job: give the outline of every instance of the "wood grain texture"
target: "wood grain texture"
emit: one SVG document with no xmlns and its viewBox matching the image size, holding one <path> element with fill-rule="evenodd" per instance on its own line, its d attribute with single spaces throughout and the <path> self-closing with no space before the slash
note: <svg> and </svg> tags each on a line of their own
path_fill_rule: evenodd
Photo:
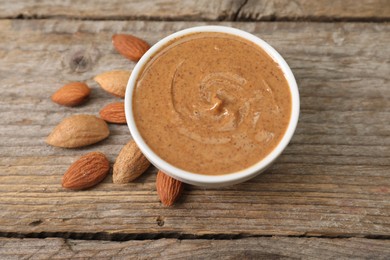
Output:
<svg viewBox="0 0 390 260">
<path fill-rule="evenodd" d="M 5 0 L 0 0 L 0 5 L 7 7 L 0 10 L 0 17 L 13 18 L 18 17 L 29 18 L 27 17 L 38 18 L 58 17 L 69 18 L 98 19 L 120 19 L 167 20 L 214 20 L 233 19 L 240 7 L 246 0 L 220 0 L 216 1 L 202 0 L 197 1 L 187 0 L 180 1 L 170 0 L 120 0 L 106 1 L 102 0 L 86 1 L 69 0 L 65 1 L 58 0 L 50 1 L 46 0 L 42 1 L 32 1 L 26 0 L 12 3 Z"/>
<path fill-rule="evenodd" d="M 386 0 L 367 0 L 357 2 L 353 0 L 322 0 L 318 1 L 296 0 L 292 1 L 284 0 L 263 1 L 253 0 L 248 0 L 240 9 L 236 16 L 238 20 L 249 20 L 253 21 L 272 20 L 297 20 L 304 19 L 316 21 L 352 20 L 356 20 L 360 19 L 365 20 L 379 20 L 385 18 L 389 18 L 390 14 L 390 2 Z"/>
<path fill-rule="evenodd" d="M 15 1 L 0 0 L 0 18 L 58 18 L 107 19 L 121 20 L 126 19 L 167 20 L 184 20 L 198 21 L 202 20 L 215 21 L 247 20 L 256 21 L 281 20 L 312 20 L 316 21 L 353 20 L 375 20 L 380 21 L 390 19 L 390 4 L 388 0 L 364 0 L 357 2 L 353 0 L 335 0 L 331 1 L 323 0 L 316 1 L 296 0 L 292 1 L 286 0 L 218 0 L 214 1 L 204 0 L 195 1 L 187 0 L 182 1 L 166 0 L 119 0 L 107 1 L 99 0 L 95 1 L 59 0 L 28 1 L 30 0 Z"/>
<path fill-rule="evenodd" d="M 236 240 L 184 240 L 168 239 L 118 242 L 102 241 L 66 240 L 58 238 L 40 239 L 14 239 L 0 238 L 0 259 L 130 259 L 248 259 L 373 259 L 388 259 L 390 255 L 390 240 L 377 240 L 357 238 L 343 239 L 303 238 L 262 237 Z"/>
<path fill-rule="evenodd" d="M 110 125 L 112 136 L 100 143 L 86 148 L 73 150 L 50 147 L 44 143 L 44 139 L 62 118 L 74 114 L 88 113 L 96 115 L 104 105 L 119 100 L 103 92 L 92 79 L 96 74 L 113 69 L 132 69 L 135 65 L 118 54 L 111 45 L 111 34 L 124 32 L 133 34 L 145 39 L 151 44 L 174 31 L 207 23 L 201 22 L 84 21 L 45 20 L 1 20 L 0 25 L 0 166 L 0 233 L 29 233 L 42 234 L 60 232 L 67 234 L 74 232 L 112 235 L 117 234 L 171 234 L 175 237 L 186 235 L 230 234 L 237 235 L 375 236 L 388 237 L 390 233 L 390 116 L 389 97 L 390 25 L 383 23 L 282 23 L 217 23 L 243 29 L 262 37 L 279 51 L 290 65 L 297 79 L 302 99 L 302 111 L 296 134 L 285 152 L 267 172 L 243 184 L 219 189 L 205 189 L 187 186 L 183 197 L 174 208 L 165 208 L 159 203 L 155 188 L 155 168 L 151 167 L 148 172 L 132 183 L 124 185 L 114 185 L 110 176 L 94 189 L 80 192 L 65 191 L 60 184 L 62 175 L 73 161 L 88 151 L 104 151 L 112 164 L 122 147 L 131 138 L 126 125 Z M 86 81 L 92 89 L 90 100 L 84 105 L 76 108 L 62 107 L 50 101 L 51 93 L 69 81 Z"/>
</svg>

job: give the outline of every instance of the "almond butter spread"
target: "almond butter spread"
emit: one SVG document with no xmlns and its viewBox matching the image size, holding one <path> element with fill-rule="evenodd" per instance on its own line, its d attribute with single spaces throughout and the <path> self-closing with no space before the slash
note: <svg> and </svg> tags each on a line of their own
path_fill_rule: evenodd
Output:
<svg viewBox="0 0 390 260">
<path fill-rule="evenodd" d="M 176 167 L 195 173 L 210 175 L 226 174 L 245 169 L 257 163 L 271 152 L 281 140 L 287 128 L 290 118 L 292 102 L 288 84 L 282 71 L 274 60 L 260 47 L 240 37 L 222 33 L 205 33 L 192 34 L 172 40 L 157 52 L 146 64 L 139 75 L 133 95 L 133 108 L 136 125 L 141 135 L 149 147 L 164 160 Z"/>
</svg>

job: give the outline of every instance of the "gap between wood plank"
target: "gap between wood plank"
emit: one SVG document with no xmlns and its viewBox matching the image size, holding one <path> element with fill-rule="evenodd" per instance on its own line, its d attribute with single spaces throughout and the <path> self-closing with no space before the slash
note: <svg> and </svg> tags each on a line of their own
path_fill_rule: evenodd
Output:
<svg viewBox="0 0 390 260">
<path fill-rule="evenodd" d="M 77 16 L 49 15 L 38 15 L 34 14 L 30 15 L 20 14 L 16 16 L 7 16 L 0 18 L 0 21 L 5 20 L 55 20 L 60 19 L 67 20 L 90 21 L 150 21 L 193 22 L 263 22 L 297 22 L 328 23 L 344 22 L 353 23 L 365 23 L 369 22 L 374 23 L 386 23 L 390 22 L 390 17 L 337 17 L 315 16 L 310 16 L 294 18 L 290 17 L 278 17 L 271 15 L 260 19 L 244 18 L 225 19 L 225 18 L 215 20 L 211 19 L 189 19 L 162 17 L 126 16 L 108 17 L 89 17 L 85 18 Z"/>
<path fill-rule="evenodd" d="M 37 238 L 41 239 L 50 238 L 58 238 L 80 240 L 90 240 L 113 241 L 121 242 L 133 240 L 152 240 L 167 239 L 190 240 L 236 240 L 246 238 L 277 237 L 308 238 L 317 238 L 338 239 L 361 238 L 377 240 L 390 240 L 390 235 L 366 235 L 364 236 L 358 235 L 322 234 L 323 235 L 313 234 L 305 232 L 301 234 L 291 235 L 261 235 L 239 234 L 210 234 L 198 235 L 173 232 L 147 233 L 132 234 L 124 233 L 120 233 L 110 234 L 106 232 L 99 232 L 95 233 L 89 232 L 32 232 L 28 233 L 8 232 L 0 232 L 0 238 Z M 41 223 L 36 223 L 32 222 L 31 225 L 38 225 Z M 163 221 L 161 225 L 164 225 Z"/>
</svg>

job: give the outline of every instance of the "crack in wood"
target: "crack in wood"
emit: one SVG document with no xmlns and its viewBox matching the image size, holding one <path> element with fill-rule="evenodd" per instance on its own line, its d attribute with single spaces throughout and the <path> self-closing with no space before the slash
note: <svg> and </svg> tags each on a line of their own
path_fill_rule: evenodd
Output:
<svg viewBox="0 0 390 260">
<path fill-rule="evenodd" d="M 238 21 L 238 16 L 240 13 L 242 9 L 248 2 L 248 0 L 244 0 L 240 6 L 239 6 L 237 10 L 234 14 L 232 20 L 233 21 Z"/>
<path fill-rule="evenodd" d="M 32 221 L 30 224 L 29 222 L 29 226 L 37 226 L 43 223 L 43 221 L 39 219 L 40 220 Z"/>
</svg>

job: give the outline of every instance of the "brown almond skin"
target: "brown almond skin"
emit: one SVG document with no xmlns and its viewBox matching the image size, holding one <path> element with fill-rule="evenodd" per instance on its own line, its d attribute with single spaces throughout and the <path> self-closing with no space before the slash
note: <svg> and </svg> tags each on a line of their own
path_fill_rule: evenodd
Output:
<svg viewBox="0 0 390 260">
<path fill-rule="evenodd" d="M 138 61 L 145 53 L 150 47 L 150 45 L 145 41 L 139 38 L 129 34 L 116 34 L 112 36 L 112 41 L 114 46 L 119 53 L 125 57 L 133 61 Z"/>
<path fill-rule="evenodd" d="M 131 74 L 131 71 L 125 70 L 115 70 L 111 71 L 108 71 L 100 74 L 94 77 L 94 79 L 101 87 L 102 88 L 109 93 L 117 97 L 124 98 L 128 81 Z"/>
<path fill-rule="evenodd" d="M 120 184 L 131 182 L 137 178 L 143 173 L 147 170 L 150 165 L 150 163 L 147 159 L 142 153 L 141 151 L 133 140 L 129 141 L 122 149 L 119 154 L 114 164 L 113 169 L 113 183 Z"/>
<path fill-rule="evenodd" d="M 124 102 L 116 102 L 107 105 L 100 110 L 100 117 L 106 121 L 110 123 L 122 124 L 126 124 L 126 119 L 124 106 Z"/>
<path fill-rule="evenodd" d="M 159 198 L 163 205 L 168 206 L 172 206 L 177 200 L 181 195 L 184 188 L 184 184 L 180 181 L 173 178 L 161 171 L 158 171 L 156 181 L 156 187 Z"/>
<path fill-rule="evenodd" d="M 108 160 L 105 155 L 99 152 L 91 152 L 81 157 L 75 162 L 70 166 L 64 175 L 62 181 L 62 186 L 67 189 L 78 190 L 86 189 L 94 186 L 102 181 L 106 177 L 108 173 L 110 168 L 110 164 Z"/>
<path fill-rule="evenodd" d="M 58 104 L 65 106 L 69 106 L 71 107 L 79 105 L 86 101 L 86 100 L 90 94 L 91 91 L 87 84 L 80 82 L 73 82 L 68 84 L 67 84 L 62 87 L 55 92 L 51 97 L 52 101 Z"/>
<path fill-rule="evenodd" d="M 93 144 L 98 142 L 108 137 L 110 132 L 107 123 L 102 119 L 96 117 L 92 115 L 73 115 L 65 119 L 56 126 L 46 140 L 47 144 L 54 146 L 66 148 L 73 148 L 85 146 Z"/>
</svg>

